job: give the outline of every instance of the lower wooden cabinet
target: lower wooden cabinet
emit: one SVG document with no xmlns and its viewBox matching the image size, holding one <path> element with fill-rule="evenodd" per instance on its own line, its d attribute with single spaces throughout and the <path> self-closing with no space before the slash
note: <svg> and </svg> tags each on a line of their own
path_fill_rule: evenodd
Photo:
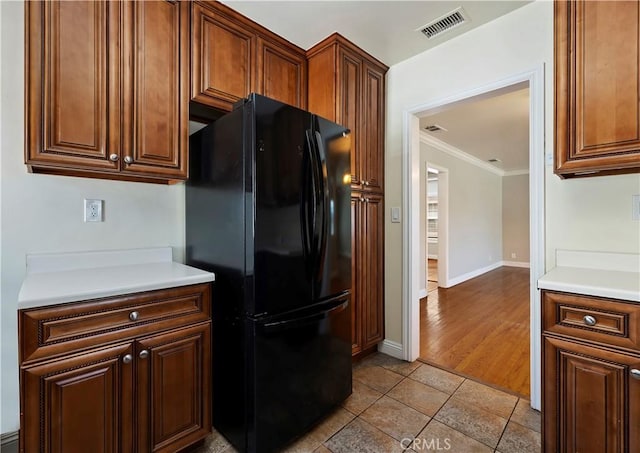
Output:
<svg viewBox="0 0 640 453">
<path fill-rule="evenodd" d="M 352 217 L 352 277 L 353 281 L 352 292 L 352 351 L 354 355 L 376 346 L 384 337 L 384 258 L 383 254 L 384 246 L 384 220 L 383 199 L 382 195 L 353 192 L 351 201 Z"/>
<path fill-rule="evenodd" d="M 195 315 L 180 316 L 177 311 L 173 318 L 173 328 L 167 328 L 167 320 L 161 321 L 148 302 L 154 293 L 160 306 L 170 299 L 184 301 L 184 312 L 192 311 L 191 300 L 197 292 L 207 306 L 200 314 L 208 318 L 210 299 L 209 285 L 197 285 L 173 290 L 164 290 L 105 299 L 60 305 L 62 310 L 72 310 L 75 305 L 82 307 L 64 318 L 39 320 L 50 332 L 56 324 L 81 325 L 85 333 L 94 328 L 94 336 L 104 336 L 109 323 L 121 332 L 121 339 L 82 349 L 70 334 L 61 338 L 60 343 L 69 347 L 66 354 L 58 347 L 51 355 L 20 363 L 21 411 L 20 451 L 50 453 L 97 452 L 176 452 L 206 437 L 211 430 L 211 319 L 185 325 L 186 319 Z M 42 338 L 32 337 L 32 330 L 24 328 L 28 319 L 37 319 L 40 311 L 50 315 L 52 306 L 19 311 L 21 351 L 30 350 L 25 345 L 41 343 Z M 127 327 L 118 322 L 123 297 L 128 300 L 127 316 L 133 326 Z M 97 330 L 96 320 L 103 325 Z M 66 328 L 67 333 L 78 333 Z"/>
<path fill-rule="evenodd" d="M 614 309 L 606 311 L 606 301 L 599 301 L 593 298 L 544 292 L 543 297 L 543 308 L 545 323 L 543 347 L 543 452 L 630 452 L 640 451 L 640 351 L 603 344 L 601 339 L 593 341 L 593 333 L 598 334 L 604 331 L 610 318 L 618 312 L 622 302 L 610 302 L 619 306 Z M 633 334 L 640 310 L 640 305 L 629 302 L 627 306 L 636 310 L 627 310 L 623 336 Z M 577 326 L 573 318 L 565 316 L 568 309 L 581 312 L 584 317 L 583 326 Z M 559 335 L 548 329 L 561 323 L 574 330 L 568 335 Z M 555 315 L 558 323 L 548 323 Z M 593 305 L 598 305 L 600 309 L 594 310 Z M 613 338 L 619 339 L 617 334 L 612 334 Z"/>
</svg>

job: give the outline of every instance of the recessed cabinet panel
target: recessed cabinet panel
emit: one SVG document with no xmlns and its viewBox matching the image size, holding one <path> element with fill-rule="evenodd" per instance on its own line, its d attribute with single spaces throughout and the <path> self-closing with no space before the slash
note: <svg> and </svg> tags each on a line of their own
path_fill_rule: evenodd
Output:
<svg viewBox="0 0 640 453">
<path fill-rule="evenodd" d="M 302 54 L 298 54 L 258 37 L 258 92 L 266 96 L 296 107 L 306 109 L 306 84 L 306 57 Z"/>
<path fill-rule="evenodd" d="M 131 21 L 127 29 L 133 29 L 132 57 L 134 65 L 128 79 L 132 81 L 131 104 L 125 104 L 125 110 L 131 121 L 125 121 L 125 129 L 124 170 L 130 172 L 168 174 L 186 177 L 186 159 L 188 135 L 188 112 L 184 100 L 187 94 L 188 74 L 188 30 L 188 6 L 182 2 L 155 1 L 151 2 L 131 2 L 131 16 L 125 16 Z M 133 110 L 129 112 L 126 105 L 133 106 Z M 131 157 L 132 161 L 127 163 L 127 157 Z"/>
<path fill-rule="evenodd" d="M 118 70 L 117 63 L 112 57 L 117 50 L 107 39 L 108 33 L 117 33 L 117 7 L 106 2 L 26 2 L 27 41 L 25 98 L 27 107 L 25 160 L 28 165 L 40 163 L 53 166 L 70 164 L 95 166 L 104 170 L 117 170 L 117 164 L 108 160 L 108 147 L 117 146 L 117 141 L 109 139 L 113 127 L 118 134 L 118 127 L 116 123 L 107 124 L 110 109 L 118 109 L 108 90 L 108 78 L 111 73 Z"/>
<path fill-rule="evenodd" d="M 255 49 L 255 34 L 238 23 L 232 21 L 213 9 L 194 2 L 192 23 L 193 31 L 192 56 L 192 100 L 218 108 L 231 111 L 232 104 L 252 92 L 254 88 L 254 82 L 253 78 L 254 70 L 253 62 Z"/>
<path fill-rule="evenodd" d="M 132 428 L 133 398 L 132 387 L 133 363 L 123 364 L 123 357 L 132 352 L 131 344 L 125 344 L 25 369 L 22 373 L 24 403 L 22 411 L 29 416 L 24 418 L 21 433 L 21 444 L 26 452 L 38 451 L 55 453 L 78 452 L 84 451 L 112 453 L 132 450 Z"/>
<path fill-rule="evenodd" d="M 631 370 L 640 368 L 640 357 L 623 354 L 549 337 L 544 339 L 544 373 L 545 377 L 544 402 L 544 451 L 553 452 L 557 451 L 570 452 L 593 451 L 620 452 L 637 451 L 640 447 L 640 381 L 631 377 Z"/>
<path fill-rule="evenodd" d="M 555 142 L 556 164 L 555 172 L 563 177 L 634 172 L 640 171 L 640 4 L 636 1 L 560 1 L 555 1 L 555 100 L 556 138 Z"/>
<path fill-rule="evenodd" d="M 362 268 L 364 272 L 364 278 L 362 312 L 363 324 L 363 347 L 367 348 L 375 345 L 384 339 L 384 314 L 383 309 L 384 287 L 383 283 L 384 277 L 384 221 L 383 200 L 381 196 L 364 194 L 363 210 L 365 225 L 365 230 L 362 236 L 362 247 L 364 251 L 364 260 Z"/>
<path fill-rule="evenodd" d="M 356 56 L 344 51 L 339 52 L 340 69 L 338 74 L 340 79 L 339 106 L 337 122 L 351 130 L 351 177 L 352 185 L 359 185 L 361 177 L 360 142 L 362 134 L 361 119 L 360 114 L 362 109 L 361 105 L 362 61 Z"/>
<path fill-rule="evenodd" d="M 185 446 L 204 436 L 210 431 L 209 395 L 208 384 L 210 377 L 210 325 L 208 324 L 159 335 L 139 341 L 136 352 L 139 358 L 137 375 L 138 385 L 138 415 L 140 424 L 147 428 L 140 431 L 138 438 L 138 451 L 161 451 L 170 445 L 173 452 L 181 445 Z"/>
<path fill-rule="evenodd" d="M 384 129 L 385 93 L 384 72 L 370 65 L 365 64 L 364 75 L 363 99 L 364 103 L 363 112 L 364 130 L 369 131 L 362 138 L 361 151 L 363 155 L 362 182 L 363 188 L 367 190 L 382 191 L 383 187 L 384 151 Z"/>
<path fill-rule="evenodd" d="M 361 257 L 362 249 L 360 242 L 362 227 L 362 212 L 360 198 L 360 194 L 352 194 L 351 201 L 351 246 L 352 266 L 351 273 L 352 277 L 351 298 L 351 302 L 352 342 L 352 354 L 354 355 L 362 351 L 362 323 L 361 304 L 360 300 L 361 294 L 361 274 L 360 270 L 362 263 Z"/>
</svg>

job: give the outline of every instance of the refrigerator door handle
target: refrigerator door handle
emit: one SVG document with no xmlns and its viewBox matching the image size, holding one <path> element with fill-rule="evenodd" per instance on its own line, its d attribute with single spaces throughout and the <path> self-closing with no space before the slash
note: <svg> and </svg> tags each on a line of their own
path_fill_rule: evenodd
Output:
<svg viewBox="0 0 640 453">
<path fill-rule="evenodd" d="M 302 235 L 303 245 L 303 250 L 306 264 L 310 262 L 313 251 L 312 240 L 313 242 L 313 226 L 315 222 L 315 190 L 313 176 L 311 180 L 307 179 L 308 166 L 304 164 L 303 174 L 301 212 Z M 313 174 L 312 151 L 312 144 L 307 130 L 306 139 L 306 145 L 305 150 L 308 154 L 308 158 L 311 163 L 311 171 Z M 308 269 L 310 275 L 313 275 L 313 269 Z M 311 204 L 309 201 L 309 196 L 310 192 L 312 197 Z"/>
<path fill-rule="evenodd" d="M 312 225 L 311 236 L 313 239 L 313 243 L 312 250 L 315 256 L 314 264 L 317 264 L 319 241 L 320 243 L 320 233 L 317 228 L 318 214 L 318 203 L 324 200 L 319 200 L 322 189 L 319 176 L 322 170 L 321 169 L 319 160 L 316 154 L 318 151 L 314 145 L 315 143 L 313 139 L 312 131 L 309 128 L 306 133 L 309 148 L 309 152 L 311 164 L 311 170 L 312 176 L 311 180 L 312 184 L 312 201 L 313 206 L 312 210 L 313 214 L 311 225 Z"/>
<path fill-rule="evenodd" d="M 318 160 L 320 175 L 322 176 L 320 194 L 321 192 L 321 200 L 322 218 L 320 230 L 320 236 L 318 242 L 317 251 L 318 259 L 320 264 L 319 267 L 322 268 L 323 264 L 326 245 L 327 219 L 327 202 L 329 199 L 327 174 L 326 163 L 326 155 L 324 149 L 322 137 L 319 131 L 315 131 L 315 137 L 316 147 L 318 154 Z"/>
<path fill-rule="evenodd" d="M 263 324 L 264 331 L 268 333 L 281 331 L 299 327 L 313 322 L 320 321 L 327 318 L 331 315 L 338 313 L 344 310 L 348 307 L 349 301 L 348 299 L 341 299 L 337 301 L 329 308 L 320 312 L 298 318 L 295 318 L 287 320 L 268 323 Z"/>
</svg>

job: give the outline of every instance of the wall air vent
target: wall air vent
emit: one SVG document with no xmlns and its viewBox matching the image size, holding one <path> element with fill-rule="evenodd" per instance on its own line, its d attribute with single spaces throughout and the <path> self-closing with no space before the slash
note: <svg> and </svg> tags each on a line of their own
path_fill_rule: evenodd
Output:
<svg viewBox="0 0 640 453">
<path fill-rule="evenodd" d="M 425 127 L 426 130 L 430 132 L 434 132 L 447 131 L 445 128 L 437 124 L 433 124 Z"/>
<path fill-rule="evenodd" d="M 461 6 L 456 9 L 418 29 L 429 39 L 431 39 L 455 28 L 465 23 L 470 21 Z"/>
</svg>

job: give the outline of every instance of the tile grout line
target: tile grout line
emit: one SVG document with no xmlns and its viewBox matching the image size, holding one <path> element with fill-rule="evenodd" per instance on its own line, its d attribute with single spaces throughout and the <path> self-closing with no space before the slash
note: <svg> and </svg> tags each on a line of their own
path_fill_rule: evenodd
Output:
<svg viewBox="0 0 640 453">
<path fill-rule="evenodd" d="M 494 452 L 496 451 L 504 435 L 514 413 L 517 406 L 521 399 L 521 398 L 516 399 L 516 403 L 509 416 L 507 419 L 507 422 L 499 438 L 495 448 L 494 447 Z"/>
</svg>

